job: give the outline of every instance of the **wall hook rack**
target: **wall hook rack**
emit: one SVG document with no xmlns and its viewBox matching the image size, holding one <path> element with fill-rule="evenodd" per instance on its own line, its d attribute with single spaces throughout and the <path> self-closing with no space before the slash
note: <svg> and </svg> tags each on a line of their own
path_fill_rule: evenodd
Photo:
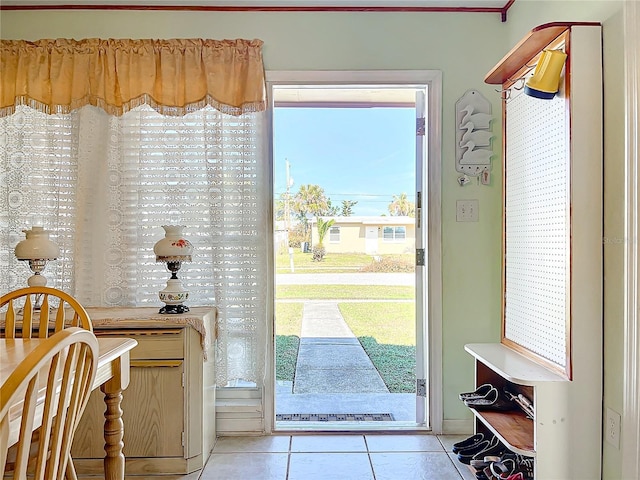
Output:
<svg viewBox="0 0 640 480">
<path fill-rule="evenodd" d="M 490 183 L 491 158 L 493 157 L 492 140 L 494 136 L 491 131 L 494 118 L 491 113 L 491 104 L 478 90 L 468 90 L 456 103 L 456 171 L 464 175 L 480 177 L 483 184 Z"/>
</svg>

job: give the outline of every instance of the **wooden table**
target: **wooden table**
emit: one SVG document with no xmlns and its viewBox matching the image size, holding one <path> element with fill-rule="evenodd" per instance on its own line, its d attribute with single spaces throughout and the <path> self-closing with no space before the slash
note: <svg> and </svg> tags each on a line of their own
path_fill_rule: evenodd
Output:
<svg viewBox="0 0 640 480">
<path fill-rule="evenodd" d="M 122 392 L 129 384 L 129 351 L 136 346 L 137 342 L 130 338 L 98 338 L 99 352 L 98 366 L 95 380 L 92 389 L 99 387 L 104 394 L 104 401 L 106 405 L 104 428 L 105 449 L 104 468 L 105 480 L 124 480 L 124 473 L 125 459 L 122 452 L 124 428 L 121 408 Z M 19 339 L 0 339 L 0 384 L 4 384 L 9 375 L 24 358 L 39 345 L 42 339 Z"/>
</svg>

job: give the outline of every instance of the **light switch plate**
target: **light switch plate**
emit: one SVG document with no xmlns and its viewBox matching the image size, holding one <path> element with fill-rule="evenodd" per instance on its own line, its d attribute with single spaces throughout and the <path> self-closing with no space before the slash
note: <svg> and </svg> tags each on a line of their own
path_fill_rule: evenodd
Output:
<svg viewBox="0 0 640 480">
<path fill-rule="evenodd" d="M 457 200 L 456 205 L 456 222 L 478 222 L 479 214 L 479 204 L 477 198 L 472 200 Z"/>
</svg>

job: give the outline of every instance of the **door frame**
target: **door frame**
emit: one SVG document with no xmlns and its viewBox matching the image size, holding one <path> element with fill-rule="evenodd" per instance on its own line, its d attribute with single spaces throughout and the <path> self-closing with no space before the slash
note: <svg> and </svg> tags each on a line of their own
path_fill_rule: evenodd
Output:
<svg viewBox="0 0 640 480">
<path fill-rule="evenodd" d="M 638 478 L 640 471 L 640 370 L 640 318 L 638 311 L 640 304 L 640 255 L 638 249 L 638 243 L 640 216 L 638 204 L 640 176 L 640 168 L 638 157 L 640 150 L 639 120 L 638 101 L 640 97 L 640 56 L 637 51 L 640 40 L 640 29 L 637 23 L 640 11 L 635 2 L 624 2 L 625 82 L 626 119 L 625 212 L 625 261 L 624 271 L 625 307 L 623 341 L 624 345 L 623 368 L 624 373 L 623 384 L 622 461 L 622 478 Z"/>
<path fill-rule="evenodd" d="M 426 198 L 429 230 L 427 234 L 428 252 L 428 266 L 426 295 L 428 299 L 425 312 L 428 320 L 425 325 L 428 342 L 425 343 L 428 378 L 429 405 L 428 418 L 430 430 L 434 433 L 442 433 L 443 425 L 442 360 L 442 278 L 441 245 L 442 218 L 441 213 L 441 163 L 442 127 L 442 71 L 435 70 L 336 71 L 267 71 L 266 75 L 268 110 L 267 114 L 268 156 L 270 168 L 270 194 L 273 199 L 273 99 L 271 94 L 273 86 L 278 84 L 347 85 L 407 85 L 426 85 L 428 89 L 426 112 L 426 123 L 428 138 L 425 170 L 428 187 Z M 272 433 L 275 426 L 275 351 L 274 347 L 275 331 L 274 327 L 275 295 L 272 281 L 267 293 L 269 306 L 267 332 L 267 365 L 263 395 L 265 417 L 264 424 L 266 433 Z M 269 218 L 271 238 L 274 230 L 273 218 Z M 275 274 L 275 266 L 271 258 L 271 273 Z"/>
</svg>

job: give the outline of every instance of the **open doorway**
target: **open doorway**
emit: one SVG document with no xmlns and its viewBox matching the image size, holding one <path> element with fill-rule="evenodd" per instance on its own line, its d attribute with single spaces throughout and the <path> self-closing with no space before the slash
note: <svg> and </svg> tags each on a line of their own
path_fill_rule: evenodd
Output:
<svg viewBox="0 0 640 480">
<path fill-rule="evenodd" d="M 306 81 L 293 78 L 270 82 L 274 210 L 274 320 L 273 371 L 274 426 L 276 430 L 430 429 L 430 399 L 434 381 L 428 373 L 430 348 L 428 261 L 428 206 L 427 163 L 428 143 L 426 111 L 430 92 L 428 82 L 376 81 L 375 75 L 350 81 L 313 78 L 312 71 Z"/>
</svg>

